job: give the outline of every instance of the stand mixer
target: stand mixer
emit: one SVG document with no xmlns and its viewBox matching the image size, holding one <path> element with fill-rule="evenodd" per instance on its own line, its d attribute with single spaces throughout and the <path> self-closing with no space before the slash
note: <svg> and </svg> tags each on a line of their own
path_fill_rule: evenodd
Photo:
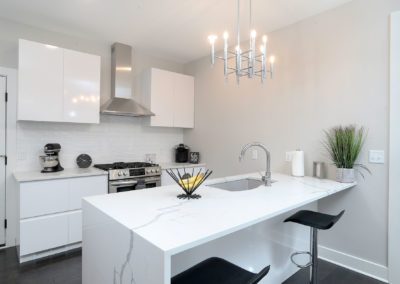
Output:
<svg viewBox="0 0 400 284">
<path fill-rule="evenodd" d="M 64 169 L 60 164 L 59 157 L 59 153 L 61 149 L 61 145 L 57 143 L 49 143 L 44 146 L 44 152 L 46 155 L 39 156 L 40 161 L 43 168 L 42 173 L 47 173 L 56 172 L 64 170 Z"/>
</svg>

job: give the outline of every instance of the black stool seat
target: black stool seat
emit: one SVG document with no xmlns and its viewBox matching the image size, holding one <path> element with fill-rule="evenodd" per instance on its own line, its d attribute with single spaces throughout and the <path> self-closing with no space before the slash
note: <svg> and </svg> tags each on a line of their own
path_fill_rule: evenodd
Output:
<svg viewBox="0 0 400 284">
<path fill-rule="evenodd" d="M 293 222 L 297 223 L 314 228 L 324 230 L 330 229 L 342 216 L 344 214 L 345 210 L 341 211 L 338 215 L 330 215 L 322 213 L 306 210 L 301 210 L 286 219 L 284 222 Z"/>
<path fill-rule="evenodd" d="M 171 280 L 171 284 L 242 284 L 253 284 L 257 283 L 269 272 L 270 266 L 266 267 L 257 274 L 248 271 L 223 259 L 217 257 L 213 257 L 203 261 L 183 272 L 175 276 Z"/>
</svg>

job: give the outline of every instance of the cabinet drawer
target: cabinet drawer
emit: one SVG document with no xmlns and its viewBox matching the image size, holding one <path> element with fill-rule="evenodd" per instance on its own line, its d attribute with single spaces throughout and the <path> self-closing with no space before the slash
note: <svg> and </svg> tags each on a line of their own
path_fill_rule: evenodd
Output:
<svg viewBox="0 0 400 284">
<path fill-rule="evenodd" d="M 71 213 L 68 217 L 69 231 L 68 243 L 70 244 L 83 241 L 82 240 L 82 212 L 80 211 L 79 211 Z"/>
<path fill-rule="evenodd" d="M 20 219 L 55 213 L 60 212 L 67 211 L 68 207 L 68 180 L 53 180 L 51 181 L 44 181 L 21 183 L 20 186 Z"/>
<path fill-rule="evenodd" d="M 47 216 L 29 219 L 20 221 L 20 254 L 21 256 L 66 245 L 68 242 L 68 213 L 64 213 L 51 216 Z"/>
<path fill-rule="evenodd" d="M 69 202 L 68 209 L 71 210 L 82 209 L 82 198 L 94 195 L 107 194 L 108 190 L 107 188 L 108 186 L 107 176 L 103 175 L 105 176 L 101 176 L 78 178 L 70 179 L 69 186 Z"/>
</svg>

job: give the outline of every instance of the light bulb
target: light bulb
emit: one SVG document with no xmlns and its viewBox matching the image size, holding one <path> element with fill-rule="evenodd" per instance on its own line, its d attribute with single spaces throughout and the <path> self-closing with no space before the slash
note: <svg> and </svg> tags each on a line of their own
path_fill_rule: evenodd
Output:
<svg viewBox="0 0 400 284">
<path fill-rule="evenodd" d="M 275 60 L 275 57 L 274 56 L 270 56 L 270 63 L 273 64 L 274 64 Z"/>
<path fill-rule="evenodd" d="M 223 33 L 223 37 L 225 40 L 229 38 L 229 35 L 227 31 L 226 31 Z"/>
<path fill-rule="evenodd" d="M 256 32 L 255 30 L 252 30 L 250 35 L 252 39 L 253 38 L 254 39 L 255 38 L 257 33 Z"/>
<path fill-rule="evenodd" d="M 214 44 L 217 38 L 217 36 L 215 35 L 210 35 L 209 34 L 208 39 L 210 43 L 210 44 Z"/>
<path fill-rule="evenodd" d="M 266 35 L 263 35 L 262 40 L 264 44 L 266 43 L 268 38 L 267 37 Z"/>
</svg>

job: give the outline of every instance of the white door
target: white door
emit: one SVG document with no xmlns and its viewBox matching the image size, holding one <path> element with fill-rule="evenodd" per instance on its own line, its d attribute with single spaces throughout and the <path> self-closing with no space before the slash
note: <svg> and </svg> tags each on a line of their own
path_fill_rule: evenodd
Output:
<svg viewBox="0 0 400 284">
<path fill-rule="evenodd" d="M 6 101 L 5 99 L 7 78 L 0 74 L 0 246 L 5 245 L 5 228 L 4 224 L 6 208 L 5 209 L 6 202 L 5 204 L 6 192 L 6 166 L 5 162 L 6 148 Z"/>
</svg>

